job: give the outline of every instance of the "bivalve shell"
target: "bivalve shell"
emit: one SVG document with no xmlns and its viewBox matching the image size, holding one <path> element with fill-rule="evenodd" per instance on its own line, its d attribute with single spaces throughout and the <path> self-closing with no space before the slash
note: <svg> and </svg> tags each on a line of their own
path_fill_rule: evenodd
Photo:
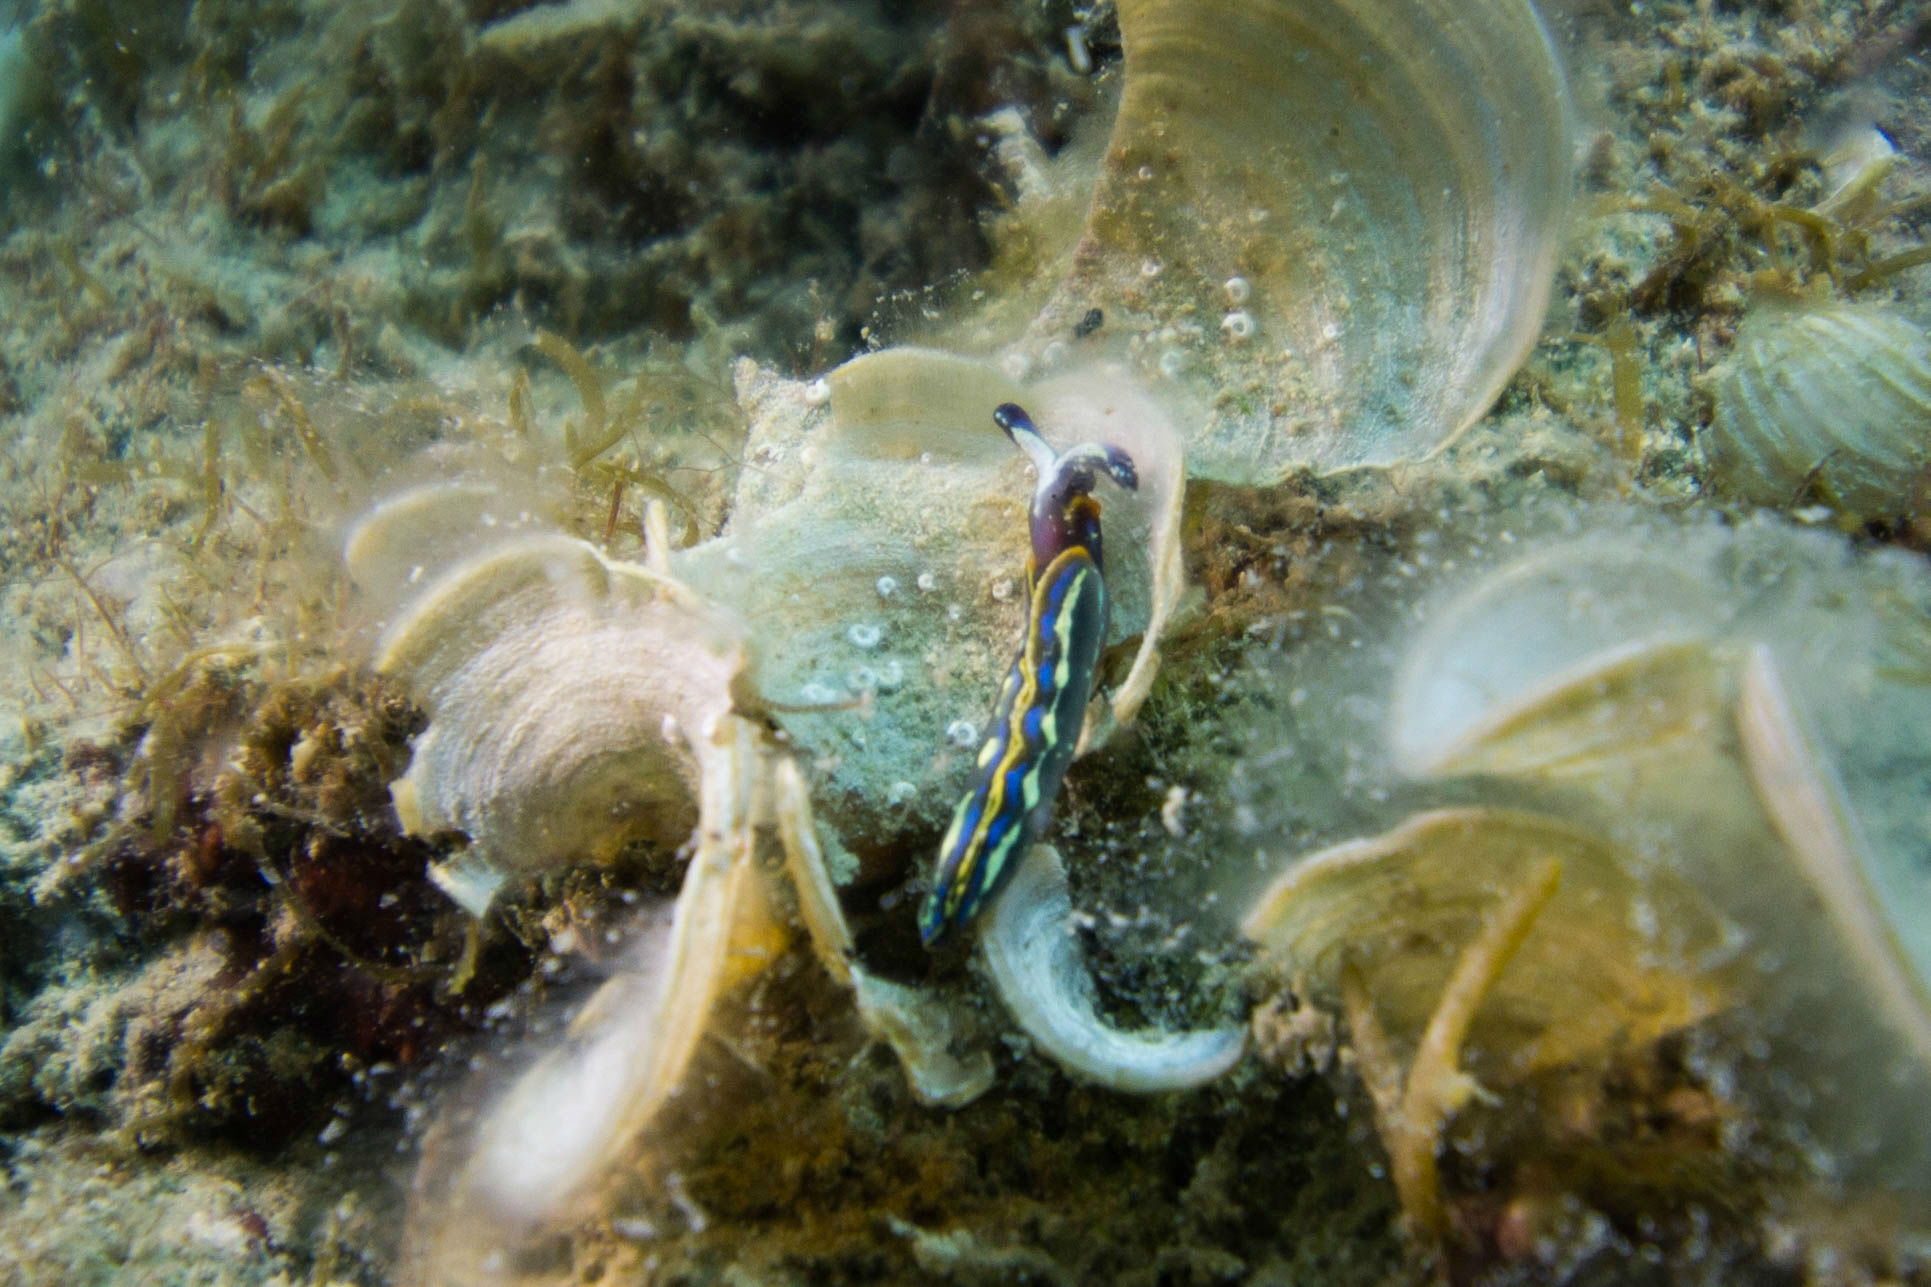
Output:
<svg viewBox="0 0 1931 1287">
<path fill-rule="evenodd" d="M 1676 874 L 1644 863 L 1611 841 L 1553 818 L 1508 809 L 1480 807 L 1436 810 L 1416 815 L 1385 834 L 1337 845 L 1300 859 L 1260 895 L 1242 923 L 1245 935 L 1261 945 L 1264 963 L 1284 974 L 1298 993 L 1326 1003 L 1338 995 L 1344 969 L 1359 970 L 1392 1037 L 1407 1046 L 1417 1041 L 1454 967 L 1458 951 L 1477 937 L 1489 913 L 1542 862 L 1561 862 L 1560 884 L 1510 968 L 1498 979 L 1472 1028 L 1470 1058 L 1497 1085 L 1535 1071 L 1648 1042 L 1715 1012 L 1724 1002 L 1732 930 L 1705 897 Z"/>
<path fill-rule="evenodd" d="M 1861 305 L 1842 305 L 1821 310 L 1757 314 L 1744 322 L 1734 353 L 1714 373 L 1715 415 L 1706 444 L 1712 475 L 1722 488 L 1763 505 L 1788 506 L 1814 494 L 1855 520 L 1899 515 L 1909 509 L 1931 460 L 1931 334 L 1890 309 Z"/>
<path fill-rule="evenodd" d="M 1097 304 L 1115 333 L 1137 333 L 1143 370 L 1206 404 L 1187 450 L 1195 474 L 1238 482 L 1270 482 L 1298 463 L 1329 470 L 1423 455 L 1483 414 L 1535 339 L 1547 300 L 1570 186 L 1567 89 L 1543 25 L 1527 0 L 1121 0 L 1119 13 L 1126 63 L 1124 95 L 1074 265 L 1033 330 L 1038 344 L 1063 335 Z"/>
</svg>

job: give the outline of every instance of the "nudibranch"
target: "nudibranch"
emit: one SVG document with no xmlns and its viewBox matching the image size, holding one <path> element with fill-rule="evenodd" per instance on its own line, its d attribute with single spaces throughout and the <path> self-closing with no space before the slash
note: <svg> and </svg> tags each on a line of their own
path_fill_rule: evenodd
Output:
<svg viewBox="0 0 1931 1287">
<path fill-rule="evenodd" d="M 1132 458 L 1118 447 L 1088 442 L 1055 454 L 1022 408 L 1009 402 L 996 407 L 992 418 L 1035 465 L 1039 475 L 1030 510 L 1031 554 L 1027 571 L 1030 610 L 1025 635 L 1007 676 L 977 758 L 978 779 L 957 806 L 941 846 L 937 873 L 919 914 L 920 935 L 927 946 L 936 945 L 973 918 L 1006 881 L 1051 814 L 1054 799 L 1078 741 L 1108 623 L 1099 504 L 1092 491 L 1101 472 L 1124 490 L 1137 490 L 1139 480 Z"/>
</svg>

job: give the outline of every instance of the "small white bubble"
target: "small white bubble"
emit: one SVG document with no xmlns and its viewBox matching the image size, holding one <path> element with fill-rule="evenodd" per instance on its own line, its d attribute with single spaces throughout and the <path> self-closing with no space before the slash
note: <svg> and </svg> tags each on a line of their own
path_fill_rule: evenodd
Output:
<svg viewBox="0 0 1931 1287">
<path fill-rule="evenodd" d="M 825 684 L 815 681 L 810 681 L 801 686 L 799 693 L 799 704 L 807 706 L 829 705 L 839 700 L 840 694 Z"/>
<path fill-rule="evenodd" d="M 920 454 L 919 461 L 922 466 L 930 467 L 934 462 L 934 458 L 931 452 L 925 451 Z"/>
<path fill-rule="evenodd" d="M 1015 350 L 1004 355 L 1000 364 L 1003 372 L 1010 379 L 1016 382 L 1025 380 L 1032 370 L 1032 359 L 1027 354 Z"/>
<path fill-rule="evenodd" d="M 831 392 L 828 380 L 819 377 L 808 384 L 804 392 L 804 399 L 807 405 L 815 407 L 823 405 L 830 399 Z"/>
<path fill-rule="evenodd" d="M 1336 340 L 1342 335 L 1342 328 L 1338 322 L 1330 321 L 1323 326 L 1322 331 L 1324 338 L 1330 341 Z"/>
<path fill-rule="evenodd" d="M 847 675 L 847 687 L 856 692 L 875 691 L 878 687 L 878 677 L 875 671 L 869 666 L 860 665 L 852 668 Z"/>
<path fill-rule="evenodd" d="M 949 742 L 960 748 L 970 748 L 975 745 L 978 735 L 977 727 L 969 720 L 959 719 L 951 722 L 947 727 L 946 736 Z"/>
<path fill-rule="evenodd" d="M 876 591 L 881 598 L 890 598 L 896 593 L 899 584 L 896 578 L 890 575 L 880 575 L 875 583 Z"/>
<path fill-rule="evenodd" d="M 1064 341 L 1055 340 L 1048 343 L 1041 352 L 1041 364 L 1049 368 L 1057 367 L 1064 362 L 1067 352 L 1067 346 Z"/>
<path fill-rule="evenodd" d="M 878 690 L 882 692 L 894 692 L 903 685 L 905 671 L 902 662 L 896 658 L 889 658 L 881 661 L 875 673 L 875 680 Z"/>
<path fill-rule="evenodd" d="M 1179 376 L 1185 367 L 1185 357 L 1178 349 L 1168 349 L 1162 353 L 1157 363 L 1160 373 L 1167 378 L 1175 378 Z"/>
<path fill-rule="evenodd" d="M 908 804 L 917 793 L 914 785 L 908 781 L 900 780 L 892 783 L 888 788 L 886 797 L 888 805 L 896 807 Z"/>
<path fill-rule="evenodd" d="M 963 618 L 963 609 L 961 605 L 957 604 L 947 606 L 946 615 L 949 622 L 957 622 Z"/>
<path fill-rule="evenodd" d="M 746 559 L 738 547 L 733 546 L 727 548 L 725 553 L 726 561 L 733 567 L 743 567 Z"/>
<path fill-rule="evenodd" d="M 1158 276 L 1162 270 L 1162 264 L 1156 259 L 1150 257 L 1143 260 L 1140 270 L 1142 277 L 1150 279 Z"/>
<path fill-rule="evenodd" d="M 1254 333 L 1255 325 L 1252 315 L 1243 309 L 1226 314 L 1221 323 L 1222 331 L 1230 341 L 1241 342 L 1250 338 Z"/>
<path fill-rule="evenodd" d="M 937 585 L 937 579 L 933 573 L 926 571 L 919 574 L 916 579 L 915 584 L 922 593 L 929 593 L 935 590 Z"/>
<path fill-rule="evenodd" d="M 1137 169 L 1137 177 L 1142 181 L 1150 181 L 1154 176 L 1155 172 L 1152 166 L 1144 164 Z"/>
<path fill-rule="evenodd" d="M 847 637 L 854 646 L 867 650 L 877 647 L 883 636 L 883 628 L 876 623 L 862 622 L 853 624 L 848 628 Z"/>
<path fill-rule="evenodd" d="M 1005 602 L 1011 598 L 1015 584 L 1010 577 L 1003 577 L 994 581 L 989 590 L 994 601 Z"/>
<path fill-rule="evenodd" d="M 1251 286 L 1246 278 L 1236 275 L 1228 279 L 1224 284 L 1224 290 L 1231 305 L 1238 306 L 1247 302 L 1251 294 Z"/>
</svg>

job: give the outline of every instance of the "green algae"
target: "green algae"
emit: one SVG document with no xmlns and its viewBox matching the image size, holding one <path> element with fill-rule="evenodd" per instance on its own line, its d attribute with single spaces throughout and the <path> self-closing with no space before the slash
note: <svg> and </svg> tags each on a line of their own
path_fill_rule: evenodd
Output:
<svg viewBox="0 0 1931 1287">
<path fill-rule="evenodd" d="M 25 722 L 0 734 L 0 1248 L 31 1280 L 389 1281 L 398 1222 L 345 1188 L 395 1196 L 381 1168 L 414 1146 L 371 1064 L 401 1060 L 355 1054 L 349 998 L 376 1009 L 390 969 L 433 971 L 411 1075 L 489 1053 L 500 1034 L 437 993 L 461 926 L 421 894 L 422 850 L 403 845 L 382 815 L 407 714 L 330 661 L 344 592 L 330 572 L 334 522 L 399 445 L 500 437 L 528 472 L 567 468 L 565 526 L 627 543 L 639 495 L 677 506 L 685 543 L 715 531 L 740 466 L 735 407 L 720 392 L 725 358 L 809 371 L 969 289 L 959 272 L 1026 262 L 1026 227 L 995 246 L 1002 176 L 989 176 L 969 122 L 974 111 L 1016 98 L 1055 147 L 1087 101 L 1064 91 L 1063 6 L 971 6 L 945 22 L 898 6 L 770 11 L 750 4 L 598 17 L 539 36 L 520 4 L 197 5 L 175 29 L 131 5 L 55 2 L 36 9 L 26 46 L 48 53 L 21 167 L 47 178 L 9 194 L 0 249 L 0 425 L 18 445 L 0 469 L 5 610 L 24 678 L 6 690 Z M 1913 6 L 1664 6 L 1602 19 L 1586 56 L 1605 82 L 1597 219 L 1586 219 L 1566 267 L 1553 331 L 1602 339 L 1597 347 L 1544 345 L 1500 407 L 1438 466 L 1362 480 L 1295 479 L 1264 496 L 1199 486 L 1189 498 L 1188 560 L 1200 599 L 1136 736 L 1082 764 L 1063 815 L 1081 852 L 1075 893 L 1092 912 L 1102 987 L 1119 1014 L 1180 1020 L 1202 981 L 1236 979 L 1239 948 L 1203 914 L 1214 856 L 1236 851 L 1245 755 L 1231 731 L 1260 719 L 1326 739 L 1289 697 L 1229 682 L 1253 643 L 1317 632 L 1387 551 L 1425 554 L 1436 515 L 1632 489 L 1640 503 L 1702 504 L 1697 381 L 1760 289 L 1882 293 L 1922 307 L 1925 212 L 1915 169 L 1859 220 L 1805 217 L 1823 191 L 1813 149 L 1797 136 L 1835 84 L 1872 72 L 1880 45 L 1907 30 Z M 1250 1068 L 1225 1085 L 1174 1101 L 1129 1102 L 1071 1084 L 1021 1050 L 1004 1058 L 1002 1084 L 956 1118 L 912 1104 L 889 1061 L 828 1038 L 836 1000 L 796 980 L 776 983 L 742 1038 L 753 1094 L 722 1097 L 686 1138 L 683 1188 L 705 1227 L 642 1177 L 551 1254 L 554 1279 L 682 1274 L 688 1281 L 1425 1281 L 1435 1270 L 1404 1246 L 1364 1100 L 1337 1072 L 1332 1083 Z M 1835 1226 L 1783 1172 L 1753 1173 L 1726 1149 L 1694 1068 L 1626 1069 L 1599 1136 L 1523 1163 L 1503 1120 L 1457 1138 L 1443 1178 L 1470 1230 L 1450 1270 L 1465 1281 L 1535 1274 L 1581 1281 L 1626 1279 L 1654 1246 L 1677 1280 L 1803 1276 L 1803 1257 L 1837 1253 L 1856 1273 L 1922 1275 L 1906 1237 L 1854 1202 Z M 671 855 L 635 852 L 611 872 L 559 877 L 511 908 L 493 934 L 482 997 L 534 971 L 583 968 L 551 945 L 564 922 L 600 933 L 628 895 L 663 886 Z M 863 840 L 873 878 L 855 894 L 865 952 L 972 996 L 972 978 L 908 940 L 899 885 L 937 839 L 917 829 Z M 599 418 L 576 371 L 562 379 L 526 340 L 540 328 L 593 368 Z M 1886 120 L 1920 166 L 1925 126 L 1903 111 Z M 1713 1215 L 1644 1224 L 1659 1204 L 1687 1196 Z M 1928 543 L 1909 515 L 1862 538 Z M 541 972 L 511 1008 L 537 1014 L 550 990 Z M 242 950 L 206 936 L 242 923 L 258 941 Z M 386 895 L 404 904 L 402 936 L 384 938 Z M 1525 1230 L 1560 1253 L 1517 1260 Z M 1151 949 L 1186 929 L 1189 956 Z M 683 446 L 654 428 L 678 409 Z"/>
</svg>

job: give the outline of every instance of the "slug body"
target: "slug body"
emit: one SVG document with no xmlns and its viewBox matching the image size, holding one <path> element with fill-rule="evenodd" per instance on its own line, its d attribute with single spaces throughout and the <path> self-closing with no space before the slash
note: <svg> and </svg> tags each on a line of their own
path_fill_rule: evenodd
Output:
<svg viewBox="0 0 1931 1287">
<path fill-rule="evenodd" d="M 1128 491 L 1136 489 L 1139 481 L 1131 458 L 1117 447 L 1085 442 L 1056 455 L 1020 407 L 1009 403 L 996 408 L 993 419 L 1034 462 L 1040 476 L 1030 510 L 1032 552 L 1028 568 L 1029 611 L 1026 634 L 1009 671 L 977 757 L 977 778 L 957 807 L 941 846 L 936 877 L 918 915 L 922 941 L 932 947 L 974 918 L 1008 878 L 1049 817 L 1058 788 L 1078 742 L 1108 624 L 1108 606 L 1103 574 L 1099 503 L 1091 493 L 1100 472 Z"/>
</svg>

